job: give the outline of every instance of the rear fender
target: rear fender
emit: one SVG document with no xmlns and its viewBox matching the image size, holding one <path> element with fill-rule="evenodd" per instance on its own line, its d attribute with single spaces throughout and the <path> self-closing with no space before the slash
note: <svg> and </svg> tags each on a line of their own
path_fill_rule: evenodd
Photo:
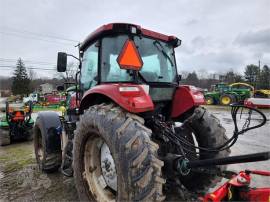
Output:
<svg viewBox="0 0 270 202">
<path fill-rule="evenodd" d="M 61 151 L 61 141 L 62 125 L 59 116 L 56 112 L 51 112 L 47 111 L 49 112 L 40 112 L 38 115 L 34 129 L 35 131 L 37 127 L 45 134 L 46 147 L 46 150 L 49 154 Z"/>
<path fill-rule="evenodd" d="M 83 109 L 84 110 L 95 104 L 98 104 L 104 102 L 113 102 L 128 111 L 132 113 L 138 113 L 143 112 L 150 111 L 154 110 L 154 105 L 151 98 L 148 93 L 147 87 L 142 85 L 128 84 L 103 84 L 94 87 L 85 92 L 80 104 L 80 113 L 83 113 Z"/>
<path fill-rule="evenodd" d="M 181 116 L 183 114 L 193 108 L 199 106 L 206 103 L 202 92 L 200 92 L 197 88 L 193 86 L 183 85 L 184 86 L 180 86 L 176 89 L 172 103 L 171 117 L 174 118 Z"/>
</svg>

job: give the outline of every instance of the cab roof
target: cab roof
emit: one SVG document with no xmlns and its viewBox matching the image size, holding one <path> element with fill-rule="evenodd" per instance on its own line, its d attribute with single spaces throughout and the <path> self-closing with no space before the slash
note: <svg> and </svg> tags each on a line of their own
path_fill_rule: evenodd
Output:
<svg viewBox="0 0 270 202">
<path fill-rule="evenodd" d="M 91 44 L 95 42 L 98 39 L 103 37 L 107 35 L 120 34 L 125 34 L 142 35 L 148 37 L 166 42 L 172 42 L 176 40 L 176 39 L 179 40 L 174 36 L 170 36 L 146 29 L 145 29 L 138 25 L 125 23 L 112 23 L 101 26 L 93 32 L 81 43 L 80 48 L 82 51 Z"/>
</svg>

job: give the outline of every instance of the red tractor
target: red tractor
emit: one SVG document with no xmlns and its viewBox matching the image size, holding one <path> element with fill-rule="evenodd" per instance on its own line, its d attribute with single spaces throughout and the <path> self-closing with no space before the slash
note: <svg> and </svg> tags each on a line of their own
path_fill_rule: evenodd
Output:
<svg viewBox="0 0 270 202">
<path fill-rule="evenodd" d="M 43 171 L 50 172 L 60 169 L 66 176 L 74 176 L 76 186 L 80 200 L 85 201 L 158 201 L 179 199 L 184 190 L 195 192 L 204 191 L 213 186 L 221 179 L 216 173 L 193 169 L 187 169 L 188 161 L 221 158 L 228 157 L 230 153 L 229 146 L 233 139 L 228 139 L 225 134 L 225 129 L 220 125 L 219 120 L 200 105 L 205 103 L 203 95 L 198 89 L 192 86 L 179 85 L 180 77 L 177 72 L 174 49 L 180 45 L 181 41 L 177 38 L 152 31 L 133 24 L 114 23 L 102 26 L 87 37 L 84 42 L 79 45 L 79 58 L 65 53 L 58 53 L 57 69 L 60 73 L 66 71 L 67 55 L 78 59 L 80 63 L 76 78 L 75 93 L 72 97 L 72 105 L 67 106 L 66 115 L 60 118 L 56 112 L 42 112 L 38 115 L 34 130 L 34 141 L 36 157 L 39 166 Z M 224 171 L 225 166 L 213 165 L 210 169 Z"/>
</svg>

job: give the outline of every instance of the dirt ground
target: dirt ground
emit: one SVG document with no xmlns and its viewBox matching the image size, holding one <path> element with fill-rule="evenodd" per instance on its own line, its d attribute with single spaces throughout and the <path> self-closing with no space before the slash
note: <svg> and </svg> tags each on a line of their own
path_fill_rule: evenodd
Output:
<svg viewBox="0 0 270 202">
<path fill-rule="evenodd" d="M 77 201 L 78 199 L 75 187 L 73 182 L 73 178 L 69 178 L 64 176 L 60 173 L 47 174 L 41 173 L 37 166 L 36 167 L 32 142 L 18 142 L 11 145 L 3 147 L 0 147 L 0 201 L 62 201 Z M 243 136 L 240 136 L 238 141 L 235 146 L 233 146 L 231 155 L 235 155 L 252 153 L 266 151 L 270 151 L 270 124 L 268 119 L 267 124 L 261 128 L 249 132 Z M 219 118 L 222 124 L 226 129 L 228 137 L 232 135 L 234 127 L 231 118 L 230 112 L 227 108 L 213 106 L 208 107 L 209 111 Z M 229 169 L 239 171 L 245 169 L 259 169 L 270 170 L 270 161 L 266 161 L 262 162 L 253 163 L 229 165 Z M 270 178 L 265 177 L 255 176 L 253 185 L 258 185 L 263 186 L 270 185 Z M 242 119 L 240 122 L 242 125 L 247 114 L 243 114 Z M 264 111 L 269 120 L 270 115 L 270 111 Z M 253 120 L 256 124 L 258 117 L 254 116 Z"/>
</svg>

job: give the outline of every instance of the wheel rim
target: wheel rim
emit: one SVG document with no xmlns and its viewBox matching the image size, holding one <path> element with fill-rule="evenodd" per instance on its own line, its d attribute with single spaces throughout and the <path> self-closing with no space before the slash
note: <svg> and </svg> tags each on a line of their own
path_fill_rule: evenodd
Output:
<svg viewBox="0 0 270 202">
<path fill-rule="evenodd" d="M 88 186 L 90 194 L 94 196 L 97 201 L 111 201 L 116 199 L 117 191 L 117 175 L 114 161 L 108 146 L 99 136 L 94 138 L 88 139 L 85 145 L 84 154 L 84 169 L 83 176 Z"/>
<path fill-rule="evenodd" d="M 109 149 L 109 148 L 106 143 L 103 143 L 102 147 L 101 148 L 101 164 L 102 174 L 105 180 L 107 185 L 112 189 L 115 191 L 117 191 L 117 178 L 115 164 L 113 158 Z"/>
<path fill-rule="evenodd" d="M 206 98 L 206 102 L 209 106 L 210 105 L 213 103 L 211 98 Z"/>
<path fill-rule="evenodd" d="M 231 100 L 229 97 L 225 96 L 223 98 L 222 96 L 221 102 L 222 100 L 222 104 L 226 105 L 230 104 Z"/>
</svg>

